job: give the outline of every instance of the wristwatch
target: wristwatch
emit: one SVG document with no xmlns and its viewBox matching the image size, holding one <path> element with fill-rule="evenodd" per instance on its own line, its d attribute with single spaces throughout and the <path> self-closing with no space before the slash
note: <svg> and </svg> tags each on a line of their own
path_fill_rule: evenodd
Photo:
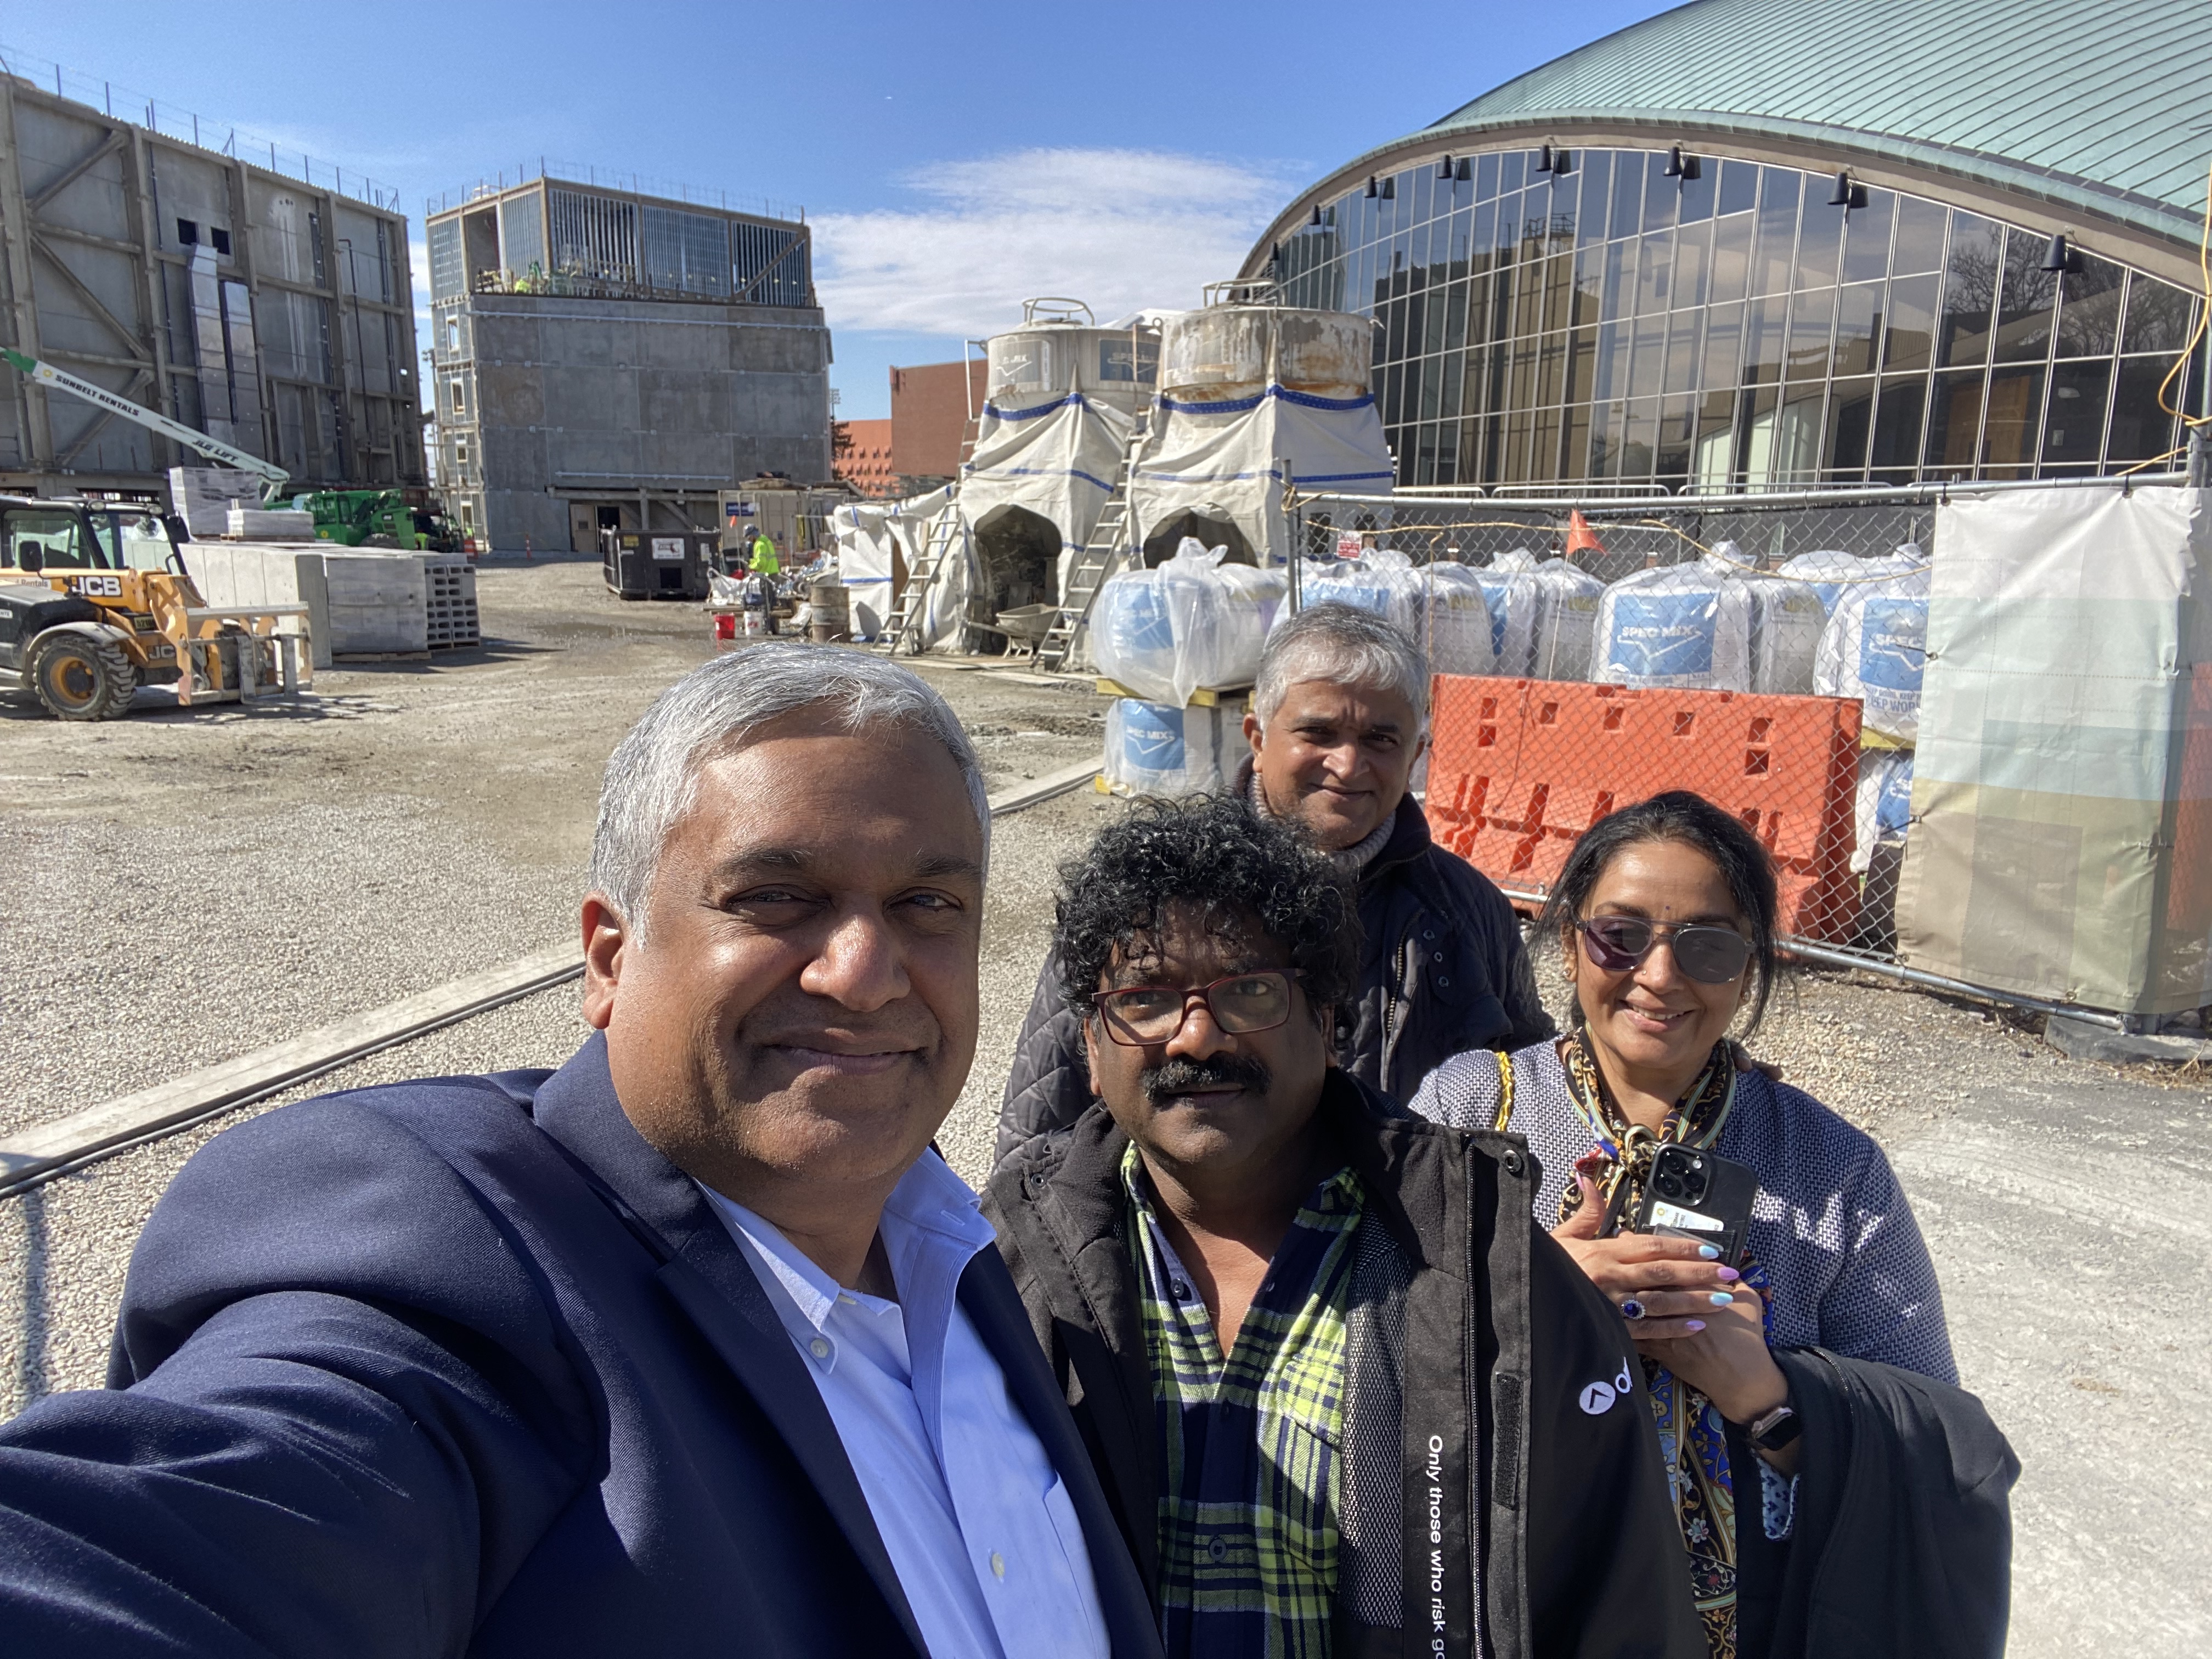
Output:
<svg viewBox="0 0 2212 1659">
<path fill-rule="evenodd" d="M 1754 1447 L 1765 1451 L 1778 1452 L 1795 1442 L 1802 1433 L 1802 1425 L 1791 1406 L 1784 1402 L 1755 1419 L 1746 1426 L 1747 1437 Z"/>
</svg>

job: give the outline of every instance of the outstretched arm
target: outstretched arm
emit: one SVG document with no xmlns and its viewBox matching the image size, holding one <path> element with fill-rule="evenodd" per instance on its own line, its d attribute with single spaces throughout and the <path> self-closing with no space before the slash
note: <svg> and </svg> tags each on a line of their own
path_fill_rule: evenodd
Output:
<svg viewBox="0 0 2212 1659">
<path fill-rule="evenodd" d="M 587 1474 L 592 1419 L 541 1292 L 478 1194 L 398 1123 L 340 1100 L 285 1109 L 222 1135 L 188 1164 L 155 1212 L 134 1257 L 109 1389 L 52 1396 L 0 1429 L 0 1647 L 45 1656 L 295 1654 L 395 1656 L 459 1653 L 488 1603 Z"/>
<path fill-rule="evenodd" d="M 419 1327 L 398 1313 L 319 1292 L 263 1294 L 222 1309 L 147 1379 L 126 1391 L 88 1391 L 50 1397 L 0 1430 L 0 1620 L 10 1650 L 50 1656 L 308 1654 L 374 1656 L 458 1654 L 465 1648 L 486 1593 L 511 1569 L 519 1534 L 539 1531 L 575 1486 L 497 1389 L 459 1357 L 455 1334 Z"/>
</svg>

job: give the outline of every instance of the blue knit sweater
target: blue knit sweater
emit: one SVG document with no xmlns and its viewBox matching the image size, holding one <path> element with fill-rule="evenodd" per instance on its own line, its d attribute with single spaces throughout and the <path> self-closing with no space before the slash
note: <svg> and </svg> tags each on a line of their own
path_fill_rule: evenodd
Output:
<svg viewBox="0 0 2212 1659">
<path fill-rule="evenodd" d="M 1952 1384 L 1958 1378 L 1935 1272 L 1908 1202 L 1881 1151 L 1870 1137 L 1805 1093 L 1754 1072 L 1739 1076 L 1733 1108 L 1712 1150 L 1754 1169 L 1760 1178 L 1747 1248 L 1769 1274 L 1776 1346 L 1820 1346 L 1849 1358 L 1887 1363 Z M 1576 1161 L 1594 1149 L 1596 1139 L 1574 1104 L 1556 1048 L 1547 1040 L 1514 1053 L 1515 1099 L 1509 1128 L 1524 1138 L 1543 1166 L 1533 1209 L 1540 1225 L 1553 1228 Z M 1475 1050 L 1445 1062 L 1424 1082 L 1410 1103 L 1414 1113 L 1455 1127 L 1492 1128 L 1500 1090 L 1496 1055 Z"/>
</svg>

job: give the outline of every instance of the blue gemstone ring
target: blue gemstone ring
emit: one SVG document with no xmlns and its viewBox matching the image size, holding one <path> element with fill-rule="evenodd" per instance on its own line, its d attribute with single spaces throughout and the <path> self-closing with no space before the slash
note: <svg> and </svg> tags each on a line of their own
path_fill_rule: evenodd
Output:
<svg viewBox="0 0 2212 1659">
<path fill-rule="evenodd" d="M 1641 1301 L 1632 1297 L 1624 1299 L 1620 1305 L 1620 1311 L 1624 1318 L 1632 1322 L 1644 1319 L 1646 1310 Z"/>
</svg>

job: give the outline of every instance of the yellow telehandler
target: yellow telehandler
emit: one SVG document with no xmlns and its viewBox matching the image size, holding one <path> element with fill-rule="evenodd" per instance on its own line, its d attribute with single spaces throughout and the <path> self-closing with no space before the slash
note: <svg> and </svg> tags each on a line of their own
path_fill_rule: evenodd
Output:
<svg viewBox="0 0 2212 1659">
<path fill-rule="evenodd" d="M 247 610 L 209 608 L 193 586 L 164 520 L 149 508 L 126 503 L 0 496 L 0 690 L 29 690 L 52 716 L 67 720 L 99 720 L 123 715 L 140 684 L 173 684 L 179 702 L 230 702 L 295 693 L 313 680 L 305 605 L 261 606 Z M 299 618 L 292 630 L 277 631 L 289 618 Z"/>
</svg>

